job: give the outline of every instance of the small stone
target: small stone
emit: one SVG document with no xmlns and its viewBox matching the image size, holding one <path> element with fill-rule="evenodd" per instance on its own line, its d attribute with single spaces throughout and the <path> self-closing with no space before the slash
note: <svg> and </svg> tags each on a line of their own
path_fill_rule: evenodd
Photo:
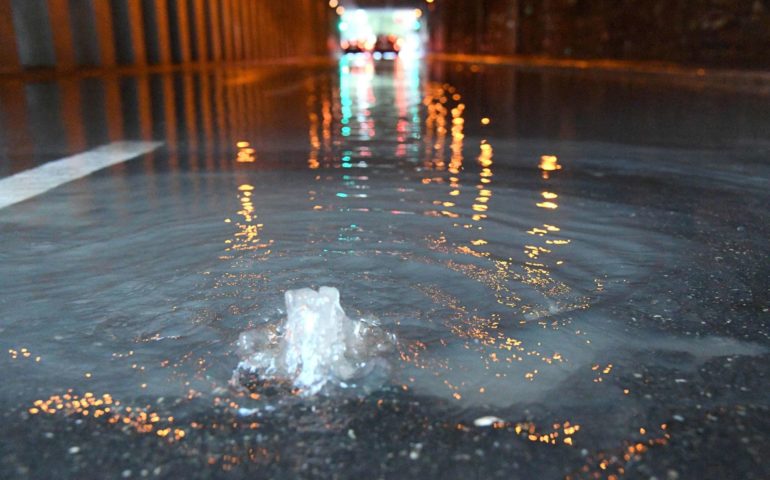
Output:
<svg viewBox="0 0 770 480">
<path fill-rule="evenodd" d="M 672 469 L 669 469 L 667 472 L 667 480 L 677 480 L 679 479 L 679 475 L 677 471 Z"/>
<path fill-rule="evenodd" d="M 80 451 L 80 447 L 78 446 L 73 446 L 68 449 L 68 453 L 71 454 L 78 454 Z"/>
<path fill-rule="evenodd" d="M 683 416 L 677 414 L 673 416 L 673 419 L 679 422 L 684 422 L 684 420 L 685 420 Z"/>
<path fill-rule="evenodd" d="M 356 435 L 354 430 L 353 429 L 349 429 L 347 432 L 348 437 L 353 440 L 356 440 Z"/>
<path fill-rule="evenodd" d="M 248 408 L 242 407 L 238 409 L 237 414 L 242 417 L 248 417 L 254 415 L 259 412 L 259 408 Z"/>
<path fill-rule="evenodd" d="M 409 454 L 409 458 L 412 460 L 416 460 L 419 459 L 420 454 L 423 447 L 422 443 L 414 443 L 416 444 L 412 444 L 412 447 Z"/>
<path fill-rule="evenodd" d="M 475 426 L 480 427 L 488 427 L 493 425 L 496 423 L 504 423 L 504 420 L 498 417 L 494 416 L 485 416 L 477 418 L 473 422 Z"/>
<path fill-rule="evenodd" d="M 128 469 L 121 471 L 121 475 L 123 478 L 127 478 L 131 477 L 132 473 L 132 471 Z"/>
</svg>

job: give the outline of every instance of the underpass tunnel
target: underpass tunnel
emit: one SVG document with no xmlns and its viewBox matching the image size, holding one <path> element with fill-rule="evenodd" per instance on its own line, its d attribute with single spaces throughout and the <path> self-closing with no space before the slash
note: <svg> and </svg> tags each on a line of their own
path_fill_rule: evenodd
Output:
<svg viewBox="0 0 770 480">
<path fill-rule="evenodd" d="M 0 478 L 400 478 L 698 478 L 770 479 L 770 396 L 770 58 L 770 0 L 81 0 L 0 0 L 0 369 L 4 387 L 0 392 Z"/>
<path fill-rule="evenodd" d="M 140 67 L 268 61 L 301 62 L 315 56 L 327 56 L 344 48 L 342 42 L 373 45 L 381 34 L 381 46 L 388 46 L 388 35 L 417 54 L 486 55 L 514 56 L 520 59 L 542 58 L 587 60 L 662 61 L 706 67 L 760 69 L 770 67 L 770 57 L 766 54 L 770 39 L 770 5 L 765 1 L 728 2 L 711 0 L 646 1 L 631 8 L 612 0 L 539 1 L 535 0 L 125 0 L 0 0 L 0 73 L 16 74 L 31 70 L 71 71 L 86 68 Z"/>
</svg>

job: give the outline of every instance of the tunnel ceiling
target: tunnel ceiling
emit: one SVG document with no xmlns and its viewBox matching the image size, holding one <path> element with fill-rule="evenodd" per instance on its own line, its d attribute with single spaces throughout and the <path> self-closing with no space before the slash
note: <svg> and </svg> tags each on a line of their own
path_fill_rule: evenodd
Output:
<svg viewBox="0 0 770 480">
<path fill-rule="evenodd" d="M 425 1 L 417 0 L 356 0 L 351 2 L 347 2 L 346 7 L 349 5 L 361 8 L 406 8 L 425 7 Z"/>
</svg>

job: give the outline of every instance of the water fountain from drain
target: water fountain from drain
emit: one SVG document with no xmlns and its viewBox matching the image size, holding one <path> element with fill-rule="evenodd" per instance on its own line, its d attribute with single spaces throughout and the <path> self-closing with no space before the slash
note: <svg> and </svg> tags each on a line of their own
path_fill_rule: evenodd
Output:
<svg viewBox="0 0 770 480">
<path fill-rule="evenodd" d="M 287 317 L 278 323 L 272 323 L 241 333 L 237 345 L 240 360 L 232 382 L 237 385 L 245 384 L 245 379 L 256 377 L 260 381 L 275 381 L 279 383 L 291 383 L 304 397 L 329 391 L 336 388 L 351 388 L 357 386 L 357 382 L 371 375 L 381 377 L 388 371 L 388 363 L 382 356 L 392 350 L 396 342 L 395 335 L 382 329 L 372 320 L 348 318 L 340 305 L 340 293 L 336 288 L 323 286 L 318 291 L 308 288 L 285 291 L 285 300 Z"/>
</svg>

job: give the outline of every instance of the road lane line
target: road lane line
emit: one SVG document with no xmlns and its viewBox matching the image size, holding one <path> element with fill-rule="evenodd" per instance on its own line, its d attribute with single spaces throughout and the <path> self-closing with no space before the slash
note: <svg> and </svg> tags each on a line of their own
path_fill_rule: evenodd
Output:
<svg viewBox="0 0 770 480">
<path fill-rule="evenodd" d="M 81 178 L 101 169 L 129 160 L 152 151 L 161 146 L 163 142 L 121 141 L 108 144 L 85 152 L 46 163 L 38 167 L 17 173 L 8 177 L 0 178 L 0 209 L 4 208 L 31 198 L 69 182 Z"/>
</svg>

